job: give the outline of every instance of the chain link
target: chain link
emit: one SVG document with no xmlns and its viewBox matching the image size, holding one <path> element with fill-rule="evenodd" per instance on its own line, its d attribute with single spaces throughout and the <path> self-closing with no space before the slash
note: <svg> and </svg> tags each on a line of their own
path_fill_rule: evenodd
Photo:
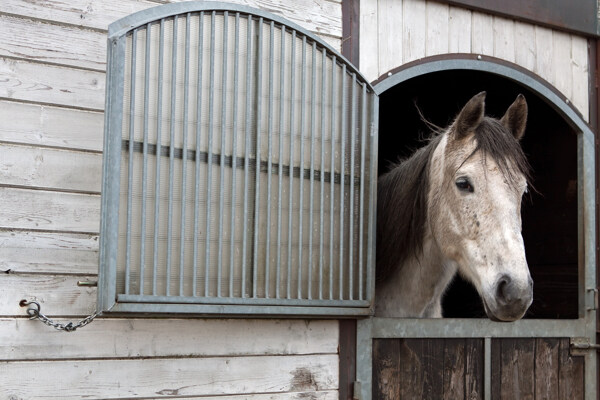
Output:
<svg viewBox="0 0 600 400">
<path fill-rule="evenodd" d="M 98 315 L 97 311 L 86 317 L 75 324 L 71 322 L 64 324 L 54 321 L 41 313 L 41 307 L 38 302 L 34 301 L 21 300 L 19 304 L 22 307 L 28 306 L 27 311 L 30 320 L 38 319 L 45 324 L 56 329 L 56 330 L 68 332 L 73 332 L 79 328 L 83 327 L 87 325 L 95 319 Z"/>
</svg>

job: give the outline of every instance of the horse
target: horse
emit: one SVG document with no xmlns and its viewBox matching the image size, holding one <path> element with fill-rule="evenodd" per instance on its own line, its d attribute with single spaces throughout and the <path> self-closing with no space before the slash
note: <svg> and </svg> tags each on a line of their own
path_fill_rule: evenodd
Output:
<svg viewBox="0 0 600 400">
<path fill-rule="evenodd" d="M 381 317 L 442 318 L 441 301 L 445 291 L 457 273 L 472 283 L 478 292 L 488 318 L 494 321 L 514 321 L 521 318 L 532 303 L 533 285 L 526 259 L 521 229 L 521 202 L 530 180 L 530 168 L 519 142 L 525 131 L 528 110 L 525 98 L 520 93 L 500 120 L 484 115 L 486 91 L 470 98 L 448 128 L 435 131 L 426 145 L 418 150 L 409 158 L 396 164 L 378 179 L 375 315 Z"/>
</svg>

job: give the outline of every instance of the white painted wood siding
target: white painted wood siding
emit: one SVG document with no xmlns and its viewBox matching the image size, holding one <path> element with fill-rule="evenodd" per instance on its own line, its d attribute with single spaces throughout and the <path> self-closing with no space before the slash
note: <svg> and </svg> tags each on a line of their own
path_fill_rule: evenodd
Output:
<svg viewBox="0 0 600 400">
<path fill-rule="evenodd" d="M 102 318 L 74 333 L 66 334 L 29 319 L 18 303 L 21 298 L 38 300 L 43 311 L 62 322 L 75 321 L 95 310 L 96 288 L 77 287 L 77 280 L 96 280 L 98 268 L 98 242 L 106 56 L 106 33 L 109 23 L 131 13 L 167 2 L 156 0 L 46 0 L 42 2 L 23 0 L 1 0 L 0 5 L 0 177 L 0 383 L 0 399 L 158 398 L 217 399 L 288 400 L 302 398 L 334 400 L 338 398 L 338 321 Z M 336 49 L 341 49 L 341 0 L 232 0 L 278 14 L 321 36 Z"/>
<path fill-rule="evenodd" d="M 374 80 L 392 69 L 412 61 L 434 55 L 452 53 L 472 53 L 496 57 L 519 65 L 533 72 L 557 88 L 578 109 L 585 119 L 589 118 L 589 87 L 588 44 L 586 38 L 508 19 L 489 15 L 431 1 L 419 0 L 361 0 L 360 15 L 360 70 L 370 80 Z"/>
</svg>

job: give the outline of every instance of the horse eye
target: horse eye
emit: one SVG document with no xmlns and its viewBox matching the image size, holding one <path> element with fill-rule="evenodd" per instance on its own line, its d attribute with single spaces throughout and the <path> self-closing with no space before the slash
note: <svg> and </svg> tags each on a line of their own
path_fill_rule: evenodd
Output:
<svg viewBox="0 0 600 400">
<path fill-rule="evenodd" d="M 457 187 L 460 191 L 463 191 L 473 193 L 474 189 L 470 182 L 467 178 L 459 178 L 455 183 Z"/>
</svg>

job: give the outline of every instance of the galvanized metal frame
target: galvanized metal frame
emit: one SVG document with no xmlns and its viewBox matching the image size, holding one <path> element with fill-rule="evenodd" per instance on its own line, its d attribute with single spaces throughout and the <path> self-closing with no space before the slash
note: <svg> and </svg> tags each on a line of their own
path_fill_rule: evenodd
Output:
<svg viewBox="0 0 600 400">
<path fill-rule="evenodd" d="M 578 134 L 578 174 L 579 285 L 579 318 L 575 320 L 522 320 L 511 323 L 499 323 L 484 319 L 417 319 L 371 318 L 358 321 L 357 334 L 357 383 L 355 396 L 363 400 L 371 399 L 372 389 L 372 346 L 374 338 L 482 338 L 484 342 L 484 399 L 491 400 L 491 338 L 581 337 L 593 344 L 596 340 L 596 282 L 595 163 L 594 132 L 564 96 L 545 81 L 520 67 L 494 58 L 472 55 L 448 55 L 441 57 L 432 57 L 398 69 L 375 85 L 375 90 L 379 94 L 409 79 L 435 72 L 457 70 L 472 70 L 492 73 L 516 82 L 534 92 L 560 114 Z M 596 350 L 585 352 L 585 400 L 591 400 L 597 397 Z"/>
<path fill-rule="evenodd" d="M 105 114 L 105 151 L 104 150 L 101 233 L 100 235 L 100 273 L 99 273 L 98 308 L 105 313 L 183 313 L 183 314 L 223 314 L 223 315 L 370 316 L 374 290 L 374 245 L 375 245 L 376 165 L 377 165 L 377 98 L 373 88 L 355 67 L 326 43 L 299 26 L 276 15 L 249 7 L 218 2 L 185 2 L 185 3 L 167 4 L 135 13 L 110 25 L 108 34 L 108 64 Z M 293 273 L 288 265 L 287 297 L 280 296 L 280 287 L 270 294 L 269 279 L 276 279 L 279 283 L 281 275 L 281 197 L 278 200 L 277 213 L 272 214 L 270 207 L 266 212 L 267 226 L 271 226 L 271 220 L 277 220 L 277 265 L 272 277 L 266 267 L 265 288 L 257 288 L 256 269 L 250 263 L 257 263 L 258 235 L 248 239 L 245 234 L 242 247 L 254 253 L 247 266 L 245 257 L 242 268 L 242 282 L 252 280 L 252 296 L 236 298 L 221 295 L 222 269 L 218 268 L 216 295 L 209 295 L 208 278 L 204 288 L 196 288 L 197 274 L 202 267 L 196 266 L 199 250 L 195 243 L 193 248 L 193 296 L 183 295 L 184 244 L 181 239 L 178 247 L 172 246 L 172 238 L 174 235 L 184 238 L 184 220 L 193 220 L 194 243 L 197 242 L 197 231 L 204 228 L 208 235 L 211 231 L 211 214 L 218 213 L 218 253 L 216 256 L 219 266 L 223 252 L 228 252 L 232 258 L 235 250 L 233 240 L 229 249 L 225 249 L 223 213 L 226 208 L 222 189 L 218 195 L 216 210 L 210 210 L 210 200 L 206 208 L 205 226 L 199 226 L 198 210 L 199 187 L 197 178 L 194 187 L 186 187 L 186 161 L 196 162 L 197 167 L 202 159 L 207 164 L 207 175 L 211 180 L 217 166 L 231 167 L 235 186 L 236 168 L 245 169 L 244 190 L 236 196 L 244 196 L 244 212 L 249 212 L 248 171 L 254 167 L 255 181 L 254 203 L 260 202 L 260 191 L 265 187 L 270 194 L 274 171 L 278 172 L 278 187 L 281 193 L 284 163 L 273 164 L 271 157 L 265 161 L 256 156 L 254 160 L 248 157 L 250 136 L 246 135 L 246 157 L 212 153 L 212 140 L 225 140 L 225 128 L 223 124 L 220 132 L 214 132 L 210 121 L 208 131 L 208 151 L 204 154 L 197 143 L 195 151 L 187 150 L 187 120 L 190 75 L 190 15 L 199 13 L 201 30 L 205 16 L 210 18 L 210 40 L 211 50 L 219 33 L 215 31 L 215 14 L 224 15 L 223 41 L 226 49 L 229 38 L 227 22 L 230 16 L 235 16 L 235 41 L 232 46 L 237 54 L 240 45 L 240 17 L 248 18 L 248 46 L 256 46 L 260 59 L 265 51 L 274 54 L 274 29 L 281 29 L 281 36 L 290 32 L 294 38 L 302 36 L 302 76 L 311 64 L 313 70 L 321 57 L 323 63 L 322 84 L 325 82 L 325 62 L 332 62 L 331 92 L 337 91 L 335 67 L 340 66 L 343 70 L 340 103 L 338 105 L 333 94 L 333 108 L 340 105 L 344 124 L 348 118 L 351 130 L 348 138 L 342 134 L 342 145 L 350 148 L 350 171 L 329 174 L 333 194 L 333 183 L 340 181 L 354 190 L 358 173 L 361 188 L 357 204 L 361 225 L 353 232 L 354 224 L 349 224 L 350 234 L 340 239 L 340 255 L 348 250 L 350 259 L 357 256 L 352 254 L 352 240 L 358 233 L 361 245 L 367 232 L 365 249 L 359 248 L 357 298 L 354 298 L 352 270 L 344 277 L 340 274 L 340 281 L 350 281 L 346 294 L 340 284 L 340 293 L 333 293 L 333 268 L 330 271 L 329 290 L 323 287 L 323 255 L 319 261 L 314 273 L 320 274 L 318 293 L 312 298 L 311 275 L 313 267 L 308 269 L 308 283 L 302 283 L 302 270 L 296 272 L 301 282 L 297 285 L 299 294 L 295 299 L 290 296 L 290 275 Z M 159 225 L 158 197 L 163 190 L 168 197 L 168 243 L 166 250 L 166 293 L 159 295 L 157 292 L 157 233 L 154 232 L 153 267 L 147 271 L 152 274 L 152 288 L 144 290 L 144 268 L 140 268 L 139 293 L 131 293 L 129 289 L 130 256 L 133 199 L 133 154 L 142 153 L 142 192 L 146 194 L 150 186 L 155 192 L 154 229 Z M 162 133 L 164 135 L 172 134 L 169 146 L 161 145 L 161 129 L 158 127 L 157 144 L 147 143 L 149 98 L 148 89 L 150 38 L 150 25 L 154 24 L 159 29 L 159 76 L 170 67 L 172 83 L 177 81 L 177 23 L 186 24 L 184 82 L 183 149 L 175 149 L 172 137 L 176 120 L 171 113 L 170 127 Z M 143 135 L 145 136 L 141 144 L 134 141 L 135 78 L 128 84 L 130 93 L 128 106 L 132 115 L 124 116 L 126 35 L 131 36 L 130 76 L 135 76 L 138 31 L 143 33 L 146 28 L 145 61 L 145 86 L 143 102 Z M 297 174 L 300 191 L 310 190 L 309 218 L 312 226 L 313 218 L 322 224 L 318 237 L 323 237 L 324 183 L 328 174 L 315 168 L 315 157 L 311 156 L 309 167 L 304 167 L 301 159 L 300 168 L 289 167 L 290 190 Z M 261 111 L 262 101 L 258 101 L 257 115 L 268 112 L 267 137 L 268 155 L 273 151 L 274 128 L 271 114 L 276 109 L 283 111 L 283 101 L 279 108 L 274 103 L 273 79 L 277 73 L 283 82 L 285 72 L 283 62 L 280 71 L 275 71 L 272 61 L 264 73 L 262 67 L 257 69 L 257 76 L 250 76 L 250 59 L 248 58 L 246 85 L 256 84 L 258 94 L 247 90 L 247 97 L 265 95 L 268 99 Z M 121 210 L 121 219 L 127 218 L 125 288 L 123 293 L 116 291 L 121 169 L 128 169 L 126 210 Z M 291 120 L 298 117 L 304 121 L 304 113 L 311 107 L 310 122 L 301 124 L 302 132 L 311 138 L 311 153 L 314 151 L 316 130 L 315 105 L 319 99 L 316 94 L 316 75 L 313 71 L 311 81 L 301 80 L 301 96 L 303 104 L 299 116 L 294 116 L 294 107 L 291 107 Z M 179 159 L 184 164 L 181 190 L 180 223 L 177 230 L 171 228 L 178 223 L 171 211 L 175 198 L 173 188 L 173 165 Z M 200 112 L 202 102 L 208 102 L 209 118 L 226 120 L 225 94 L 219 106 L 212 97 L 201 99 L 198 88 L 197 112 Z M 229 85 L 234 85 L 233 113 L 236 116 L 241 106 L 238 104 L 238 72 L 242 68 L 236 56 L 234 66 L 234 82 L 229 82 L 225 76 L 219 89 L 225 93 Z M 170 107 L 172 111 L 181 89 L 176 84 L 171 85 L 170 104 L 163 104 L 163 83 L 158 83 L 158 126 L 161 126 L 161 107 Z M 161 176 L 160 155 L 169 160 L 168 184 L 162 187 L 159 179 L 152 186 L 145 181 L 149 173 Z M 168 61 L 162 53 L 166 20 L 173 21 L 172 56 Z M 226 51 L 218 60 L 213 51 L 209 55 L 209 77 L 213 78 L 216 68 L 228 71 Z M 208 238 L 206 239 L 204 274 L 209 275 L 209 261 L 212 256 Z M 186 209 L 185 193 L 195 193 L 195 210 Z M 177 279 L 178 289 L 169 292 L 171 273 L 179 272 Z M 312 259 L 313 230 L 308 231 L 308 259 Z M 270 29 L 270 43 L 263 45 L 263 23 Z M 126 141 L 122 136 L 123 122 L 129 118 L 129 137 Z M 148 156 L 155 155 L 158 160 L 154 172 L 147 165 Z M 361 88 L 347 105 L 347 85 L 351 86 L 352 95 L 358 85 Z M 253 227 L 258 230 L 259 205 L 254 208 Z M 145 194 L 141 203 L 142 216 L 150 210 Z M 202 62 L 198 61 L 197 85 L 202 86 Z M 143 238 L 149 227 L 143 217 L 140 230 Z M 120 166 L 123 152 L 129 153 L 129 164 Z M 302 285 L 308 285 L 308 295 L 305 299 L 300 295 Z M 145 262 L 144 240 L 141 240 L 141 265 Z M 320 215 L 313 215 L 313 205 L 321 204 Z M 198 57 L 203 57 L 203 40 L 199 40 Z M 354 159 L 362 161 L 360 170 L 354 171 Z M 320 198 L 312 198 L 318 184 L 321 187 Z M 261 118 L 256 118 L 254 129 L 261 131 Z M 246 129 L 250 129 L 249 109 L 246 109 Z M 295 55 L 295 39 L 290 50 L 293 64 Z M 292 87 L 296 78 L 295 68 L 291 68 Z M 233 190 L 232 215 L 235 215 L 235 190 Z M 258 289 L 265 290 L 265 299 L 257 296 Z M 261 28 L 251 32 L 251 23 L 257 23 Z M 329 88 L 321 87 L 321 102 Z M 370 161 L 368 170 L 365 170 L 364 160 L 367 155 Z M 336 117 L 334 108 L 330 129 L 336 129 L 333 120 Z M 261 149 L 261 135 L 258 134 L 256 148 Z M 252 227 L 244 217 L 244 231 Z M 300 212 L 300 241 L 302 238 L 302 212 Z M 330 261 L 334 261 L 333 246 L 328 255 Z M 216 90 L 213 79 L 210 80 L 210 91 Z M 269 259 L 269 235 L 267 235 L 267 259 Z M 357 104 L 357 96 L 362 94 L 362 104 Z M 355 126 L 357 118 L 362 118 L 361 126 Z M 350 196 L 350 207 L 354 207 L 354 196 Z M 235 218 L 231 217 L 231 239 Z M 239 145 L 234 134 L 233 149 Z M 282 55 L 286 50 L 283 39 L 281 45 Z M 267 93 L 260 93 L 265 81 Z M 321 130 L 328 128 L 322 118 Z M 292 153 L 294 140 L 290 140 L 290 153 Z M 341 207 L 340 216 L 344 221 L 344 209 Z M 279 152 L 282 152 L 283 139 L 279 143 Z M 223 173 L 218 174 L 223 188 Z M 210 199 L 210 182 L 206 196 Z M 321 152 L 321 162 L 325 160 L 324 152 Z M 233 118 L 237 130 L 238 118 Z M 303 243 L 299 244 L 301 258 Z M 310 87 L 310 97 L 305 91 Z M 362 150 L 355 155 L 355 148 Z M 333 166 L 334 154 L 330 154 Z M 196 295 L 197 290 L 205 296 Z M 304 145 L 304 140 L 300 140 L 300 146 Z"/>
</svg>

